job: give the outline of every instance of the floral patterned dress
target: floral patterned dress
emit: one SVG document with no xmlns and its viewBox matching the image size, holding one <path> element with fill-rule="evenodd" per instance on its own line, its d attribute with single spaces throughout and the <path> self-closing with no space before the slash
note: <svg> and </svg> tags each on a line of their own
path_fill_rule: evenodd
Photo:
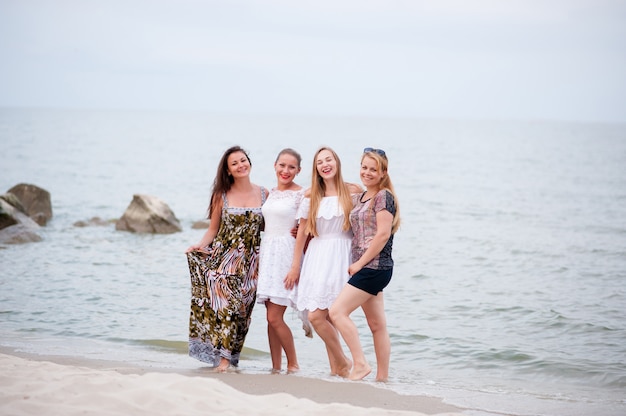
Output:
<svg viewBox="0 0 626 416">
<path fill-rule="evenodd" d="M 220 228 L 212 243 L 208 248 L 209 256 L 195 251 L 187 254 L 191 280 L 191 309 L 189 325 L 189 356 L 217 367 L 222 357 L 228 359 L 232 365 L 237 366 L 249 327 L 256 296 L 260 235 L 263 224 L 262 207 L 248 208 L 229 207 L 224 193 Z M 262 201 L 265 202 L 267 191 L 262 187 Z"/>
</svg>

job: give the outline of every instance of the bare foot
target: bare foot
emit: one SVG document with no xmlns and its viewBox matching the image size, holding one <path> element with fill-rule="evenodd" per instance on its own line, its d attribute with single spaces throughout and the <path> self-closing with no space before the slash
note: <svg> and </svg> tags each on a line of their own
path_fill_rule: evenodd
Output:
<svg viewBox="0 0 626 416">
<path fill-rule="evenodd" d="M 223 366 L 220 364 L 219 366 L 215 367 L 215 370 L 213 370 L 217 373 L 226 373 L 228 370 L 228 366 Z"/>
<path fill-rule="evenodd" d="M 302 327 L 304 331 L 306 337 L 311 338 L 313 338 L 313 330 L 311 324 L 308 322 L 305 323 L 304 322 Z"/>
<path fill-rule="evenodd" d="M 375 381 L 377 382 L 386 383 L 388 382 L 388 378 L 381 378 L 377 377 Z"/>
<path fill-rule="evenodd" d="M 338 367 L 337 370 L 336 375 L 341 376 L 339 377 L 347 378 L 349 377 L 352 366 L 352 361 L 346 358 L 346 360 L 343 366 Z"/>
<path fill-rule="evenodd" d="M 287 374 L 294 374 L 300 371 L 299 366 L 295 365 L 297 366 L 288 366 L 287 370 Z"/>
<path fill-rule="evenodd" d="M 352 370 L 349 376 L 349 379 L 354 381 L 359 380 L 361 380 L 371 373 L 371 367 L 366 363 L 365 365 L 361 366 L 355 366 Z"/>
<path fill-rule="evenodd" d="M 220 364 L 215 368 L 215 372 L 222 373 L 228 372 L 227 371 L 230 365 L 230 361 L 228 359 L 222 358 L 221 357 Z"/>
<path fill-rule="evenodd" d="M 302 321 L 302 329 L 304 330 L 305 336 L 309 338 L 313 338 L 313 329 L 312 325 L 308 319 L 308 311 L 299 311 L 298 314 L 299 317 Z"/>
<path fill-rule="evenodd" d="M 272 375 L 279 374 L 281 373 L 281 369 L 277 369 L 273 368 L 272 367 L 271 372 Z"/>
</svg>

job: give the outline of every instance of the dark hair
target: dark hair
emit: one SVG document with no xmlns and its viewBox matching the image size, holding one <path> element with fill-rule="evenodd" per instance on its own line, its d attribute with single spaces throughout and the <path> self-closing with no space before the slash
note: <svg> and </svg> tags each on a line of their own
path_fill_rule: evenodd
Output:
<svg viewBox="0 0 626 416">
<path fill-rule="evenodd" d="M 216 175 L 212 186 L 212 190 L 208 212 L 208 216 L 210 219 L 216 199 L 216 198 L 229 191 L 234 181 L 233 177 L 229 174 L 228 165 L 228 159 L 231 154 L 238 152 L 242 152 L 246 157 L 251 166 L 252 164 L 251 159 L 246 151 L 241 147 L 236 145 L 227 149 L 222 156 L 218 165 Z"/>
<path fill-rule="evenodd" d="M 285 148 L 279 152 L 276 158 L 275 163 L 277 162 L 281 155 L 286 154 L 290 155 L 296 158 L 298 163 L 298 167 L 301 167 L 301 163 L 302 159 L 300 154 L 298 152 L 291 148 Z"/>
</svg>

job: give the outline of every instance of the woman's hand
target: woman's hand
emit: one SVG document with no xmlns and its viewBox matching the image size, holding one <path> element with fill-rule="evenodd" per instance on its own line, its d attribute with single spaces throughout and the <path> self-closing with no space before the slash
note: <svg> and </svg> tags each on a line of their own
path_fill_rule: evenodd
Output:
<svg viewBox="0 0 626 416">
<path fill-rule="evenodd" d="M 196 245 L 192 245 L 187 248 L 185 252 L 186 253 L 195 252 L 193 251 L 198 251 L 199 247 L 199 246 L 197 243 Z"/>
<path fill-rule="evenodd" d="M 293 289 L 298 282 L 299 280 L 300 275 L 299 271 L 292 268 L 287 274 L 283 281 L 284 283 L 285 288 L 289 290 Z"/>
<path fill-rule="evenodd" d="M 350 264 L 348 271 L 349 275 L 352 276 L 358 272 L 363 268 L 358 262 L 357 262 Z"/>
<path fill-rule="evenodd" d="M 204 254 L 210 254 L 209 248 L 205 246 L 204 246 L 200 243 L 192 245 L 186 249 L 185 253 L 196 252 L 200 252 Z"/>
</svg>

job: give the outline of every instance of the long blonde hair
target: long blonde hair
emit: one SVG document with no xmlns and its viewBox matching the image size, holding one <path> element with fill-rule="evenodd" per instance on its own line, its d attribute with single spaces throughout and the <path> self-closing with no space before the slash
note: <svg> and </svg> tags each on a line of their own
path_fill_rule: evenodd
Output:
<svg viewBox="0 0 626 416">
<path fill-rule="evenodd" d="M 344 216 L 343 230 L 346 231 L 350 229 L 350 222 L 349 220 L 350 212 L 353 206 L 351 195 L 348 187 L 343 180 L 341 172 L 341 162 L 336 152 L 328 147 L 321 147 L 315 154 L 313 159 L 312 176 L 312 181 L 310 191 L 310 206 L 309 215 L 306 222 L 306 232 L 314 236 L 318 236 L 316 228 L 316 219 L 321 201 L 325 194 L 326 186 L 323 179 L 317 170 L 317 158 L 320 153 L 325 150 L 329 151 L 332 155 L 336 162 L 337 171 L 333 179 L 337 192 L 339 205 L 343 208 Z"/>
<path fill-rule="evenodd" d="M 374 150 L 370 151 L 364 152 L 361 159 L 361 163 L 366 156 L 372 159 L 377 163 L 379 171 L 384 174 L 384 176 L 379 185 L 379 190 L 385 189 L 390 192 L 394 200 L 396 211 L 392 223 L 392 234 L 394 234 L 398 229 L 400 225 L 400 209 L 398 199 L 396 194 L 388 172 L 388 160 L 386 154 L 382 154 Z"/>
</svg>

